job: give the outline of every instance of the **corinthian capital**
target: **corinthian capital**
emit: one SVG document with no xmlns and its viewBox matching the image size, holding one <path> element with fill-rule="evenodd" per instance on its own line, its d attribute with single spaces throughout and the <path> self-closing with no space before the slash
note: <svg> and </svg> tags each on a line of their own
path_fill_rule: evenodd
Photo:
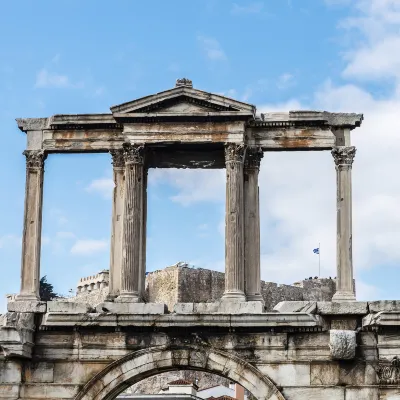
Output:
<svg viewBox="0 0 400 400">
<path fill-rule="evenodd" d="M 334 147 L 331 152 L 333 156 L 336 166 L 340 166 L 342 165 L 347 166 L 351 166 L 354 160 L 356 149 L 354 146 L 337 146 L 339 147 Z"/>
<path fill-rule="evenodd" d="M 133 145 L 129 143 L 124 143 L 123 146 L 124 158 L 127 163 L 143 164 L 144 160 L 144 146 L 142 145 Z"/>
<path fill-rule="evenodd" d="M 246 152 L 245 161 L 244 167 L 247 169 L 258 169 L 260 168 L 261 158 L 262 160 L 264 154 L 261 148 L 259 147 L 248 147 Z"/>
<path fill-rule="evenodd" d="M 225 159 L 226 163 L 231 162 L 243 162 L 244 160 L 245 153 L 246 147 L 242 144 L 229 143 L 225 145 Z"/>
<path fill-rule="evenodd" d="M 42 150 L 26 150 L 22 153 L 26 156 L 26 165 L 28 169 L 32 168 L 39 169 L 43 169 L 44 167 L 44 162 L 47 157 L 47 154 Z"/>
<path fill-rule="evenodd" d="M 115 169 L 116 168 L 123 168 L 125 165 L 124 150 L 122 149 L 112 149 L 111 148 L 110 153 L 112 157 L 112 163 Z"/>
</svg>

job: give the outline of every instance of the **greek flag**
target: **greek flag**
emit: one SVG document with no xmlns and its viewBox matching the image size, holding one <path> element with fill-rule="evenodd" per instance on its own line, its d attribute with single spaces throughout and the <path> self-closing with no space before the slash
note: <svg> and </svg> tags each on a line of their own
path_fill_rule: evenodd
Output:
<svg viewBox="0 0 400 400">
<path fill-rule="evenodd" d="M 315 248 L 314 250 L 313 248 L 313 253 L 315 254 L 319 254 L 319 248 Z"/>
</svg>

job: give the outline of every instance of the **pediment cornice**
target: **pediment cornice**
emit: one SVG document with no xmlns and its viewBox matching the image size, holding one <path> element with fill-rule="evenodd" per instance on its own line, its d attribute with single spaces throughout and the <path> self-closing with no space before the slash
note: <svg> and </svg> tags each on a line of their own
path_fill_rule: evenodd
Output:
<svg viewBox="0 0 400 400">
<path fill-rule="evenodd" d="M 164 113 L 177 115 L 213 113 L 223 112 L 240 113 L 252 117 L 255 115 L 255 106 L 220 95 L 210 93 L 193 88 L 189 86 L 180 85 L 172 89 L 114 106 L 110 108 L 112 113 L 116 114 L 120 117 L 124 114 L 164 114 Z"/>
</svg>

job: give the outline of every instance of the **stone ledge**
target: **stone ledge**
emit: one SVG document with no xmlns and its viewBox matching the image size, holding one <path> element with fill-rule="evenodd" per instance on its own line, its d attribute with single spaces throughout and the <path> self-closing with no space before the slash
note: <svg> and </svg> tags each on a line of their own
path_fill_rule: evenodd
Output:
<svg viewBox="0 0 400 400">
<path fill-rule="evenodd" d="M 262 314 L 264 310 L 264 306 L 262 302 L 256 301 L 239 302 L 235 301 L 220 301 L 222 302 L 204 303 L 179 303 L 175 304 L 173 313 L 178 314 Z"/>
<path fill-rule="evenodd" d="M 284 301 L 279 303 L 274 307 L 274 311 L 281 312 L 299 312 L 324 315 L 364 315 L 368 314 L 368 302 L 346 302 L 318 302 L 296 301 Z"/>
<path fill-rule="evenodd" d="M 49 313 L 45 314 L 41 326 L 59 326 L 64 327 L 68 326 L 72 327 L 83 326 L 97 326 L 110 327 L 123 326 L 147 327 L 148 329 L 178 327 L 182 328 L 199 327 L 216 327 L 221 328 L 246 327 L 250 326 L 264 328 L 309 328 L 323 328 L 322 322 L 319 316 L 301 313 L 274 313 L 252 314 L 245 315 L 237 314 L 170 314 L 156 315 L 134 314 L 133 313 L 121 314 L 103 313 L 97 313 L 74 314 L 64 313 Z"/>
<path fill-rule="evenodd" d="M 46 313 L 47 309 L 47 305 L 46 302 L 35 301 L 21 300 L 18 300 L 14 301 L 8 302 L 7 306 L 7 310 L 10 312 L 36 313 Z"/>
<path fill-rule="evenodd" d="M 47 312 L 57 312 L 80 313 L 84 313 L 91 312 L 92 308 L 89 304 L 85 303 L 74 302 L 60 301 L 51 301 L 47 302 Z"/>
<path fill-rule="evenodd" d="M 283 301 L 279 303 L 272 309 L 275 311 L 280 313 L 291 312 L 301 312 L 311 314 L 315 314 L 317 310 L 317 303 L 315 302 L 303 301 Z"/>
<path fill-rule="evenodd" d="M 122 314 L 146 314 L 150 315 L 161 314 L 165 314 L 167 310 L 166 304 L 161 303 L 140 303 L 108 302 L 104 302 L 96 305 L 96 312 L 99 313 Z"/>
<path fill-rule="evenodd" d="M 364 317 L 362 321 L 362 326 L 367 328 L 372 327 L 384 326 L 399 327 L 400 325 L 400 312 L 396 312 L 381 312 L 370 314 Z"/>
<path fill-rule="evenodd" d="M 400 312 L 400 300 L 377 300 L 379 301 L 374 301 L 368 302 L 369 310 L 371 313 L 375 313 L 383 311 L 388 312 L 393 312 L 397 311 Z"/>
<path fill-rule="evenodd" d="M 335 301 L 333 302 L 317 302 L 317 313 L 321 315 L 364 315 L 368 314 L 368 302 L 350 302 L 346 301 L 342 302 Z"/>
</svg>

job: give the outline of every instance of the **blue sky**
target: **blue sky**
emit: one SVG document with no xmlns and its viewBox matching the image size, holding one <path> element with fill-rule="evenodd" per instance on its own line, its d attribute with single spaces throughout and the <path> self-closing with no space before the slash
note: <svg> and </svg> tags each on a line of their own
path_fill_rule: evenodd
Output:
<svg viewBox="0 0 400 400">
<path fill-rule="evenodd" d="M 174 87 L 176 77 L 191 78 L 196 88 L 222 94 L 257 105 L 259 111 L 307 108 L 365 113 L 365 123 L 351 136 L 358 150 L 354 164 L 354 263 L 360 299 L 396 298 L 400 256 L 400 216 L 398 212 L 400 197 L 398 124 L 400 64 L 400 3 L 396 0 L 347 0 L 184 1 L 114 1 L 71 1 L 65 2 L 5 2 L 0 17 L 0 118 L 2 137 L 0 152 L 0 295 L 18 292 L 25 175 L 24 145 L 26 136 L 17 130 L 16 117 L 43 117 L 58 113 L 107 113 L 110 106 Z M 335 172 L 331 154 L 321 153 L 265 153 L 260 175 L 262 278 L 286 284 L 318 273 L 318 259 L 311 251 L 320 241 L 323 276 L 335 276 Z M 93 155 L 51 155 L 46 162 L 43 223 L 42 270 L 59 293 L 67 294 L 81 276 L 90 275 L 109 266 L 112 172 L 109 154 Z M 223 270 L 224 171 L 151 170 L 149 187 L 148 270 L 160 269 L 180 261 L 187 261 L 199 267 Z M 6 301 L 0 299 L 0 312 Z"/>
</svg>

